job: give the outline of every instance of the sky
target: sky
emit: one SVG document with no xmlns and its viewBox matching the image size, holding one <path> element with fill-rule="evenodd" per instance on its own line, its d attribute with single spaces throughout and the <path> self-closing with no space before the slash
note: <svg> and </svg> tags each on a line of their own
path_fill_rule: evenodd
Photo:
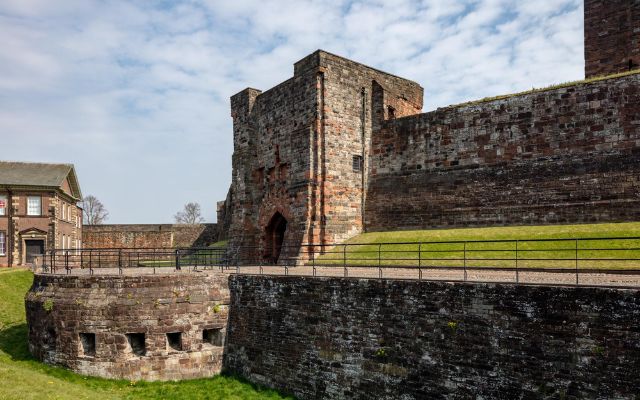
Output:
<svg viewBox="0 0 640 400">
<path fill-rule="evenodd" d="M 293 76 L 293 64 L 319 48 L 418 82 L 425 88 L 424 112 L 456 103 L 584 78 L 583 0 L 322 0 L 191 0 L 179 1 L 161 0 L 1 0 L 0 9 L 0 160 L 74 163 L 84 195 L 92 194 L 102 201 L 110 214 L 107 223 L 170 223 L 187 202 L 200 203 L 206 221 L 215 222 L 216 202 L 224 199 L 231 181 L 232 131 L 229 97 L 247 87 L 266 90 Z"/>
</svg>

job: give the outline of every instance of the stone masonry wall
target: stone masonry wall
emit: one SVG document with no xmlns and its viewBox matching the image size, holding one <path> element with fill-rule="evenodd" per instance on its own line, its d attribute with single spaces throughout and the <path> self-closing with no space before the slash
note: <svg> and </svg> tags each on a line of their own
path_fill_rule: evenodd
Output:
<svg viewBox="0 0 640 400">
<path fill-rule="evenodd" d="M 585 72 L 587 78 L 595 76 L 612 74 L 640 68 L 640 0 L 585 0 L 584 10 L 585 14 Z"/>
<path fill-rule="evenodd" d="M 216 224 L 196 224 L 192 225 L 182 224 L 161 224 L 157 225 L 149 224 L 132 225 L 128 224 L 116 225 L 85 225 L 83 232 L 83 248 L 163 248 L 186 247 L 205 247 L 217 241 L 219 232 Z"/>
<path fill-rule="evenodd" d="M 137 380 L 171 380 L 209 377 L 220 373 L 226 328 L 229 297 L 227 275 L 217 274 L 193 273 L 178 275 L 110 276 L 66 276 L 36 275 L 31 289 L 26 296 L 27 321 L 29 326 L 29 349 L 37 359 L 50 364 L 61 365 L 81 374 L 110 378 Z M 177 340 L 172 346 L 170 335 Z"/>
<path fill-rule="evenodd" d="M 384 87 L 395 108 L 393 114 L 397 117 L 413 115 L 421 112 L 423 101 L 423 89 L 416 83 L 328 53 L 320 53 L 318 62 L 321 73 L 323 91 L 321 101 L 324 106 L 322 111 L 320 137 L 324 144 L 319 158 L 322 162 L 317 220 L 323 221 L 312 238 L 314 243 L 340 243 L 362 232 L 363 226 L 364 205 L 366 201 L 366 189 L 369 184 L 370 172 L 369 158 L 373 124 L 371 97 L 374 85 Z M 363 161 L 359 172 L 354 166 L 354 157 L 362 157 Z M 303 68 L 301 62 L 296 65 L 299 70 Z"/>
<path fill-rule="evenodd" d="M 230 278 L 231 301 L 224 369 L 258 383 L 291 393 L 301 399 L 376 399 L 561 398 L 574 399 L 601 398 L 634 399 L 640 391 L 640 330 L 636 327 L 640 313 L 640 296 L 637 290 L 480 284 L 327 278 L 236 276 Z"/>
<path fill-rule="evenodd" d="M 366 230 L 371 231 L 459 226 L 567 223 L 640 220 L 640 73 L 628 76 L 520 95 L 503 99 L 445 108 L 410 117 L 379 121 L 380 127 L 373 136 L 369 190 L 366 207 Z"/>
<path fill-rule="evenodd" d="M 366 161 L 360 169 L 354 168 L 354 157 L 367 157 L 372 125 L 370 95 L 373 81 L 378 82 L 397 98 L 399 115 L 409 115 L 420 111 L 422 104 L 422 88 L 415 83 L 322 51 L 316 51 L 295 64 L 294 77 L 265 92 L 248 88 L 230 98 L 234 127 L 233 179 L 231 189 L 231 247 L 248 246 L 260 246 L 265 254 L 270 251 L 269 235 L 266 229 L 274 215 L 280 214 L 288 221 L 284 239 L 285 253 L 289 245 L 295 254 L 301 243 L 332 243 L 341 241 L 362 231 L 362 207 L 368 174 Z"/>
</svg>

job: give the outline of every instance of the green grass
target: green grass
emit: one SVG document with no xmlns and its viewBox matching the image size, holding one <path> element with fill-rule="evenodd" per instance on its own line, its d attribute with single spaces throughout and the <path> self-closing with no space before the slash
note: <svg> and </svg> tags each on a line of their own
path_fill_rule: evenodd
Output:
<svg viewBox="0 0 640 400">
<path fill-rule="evenodd" d="M 49 366 L 35 361 L 28 352 L 27 343 L 27 331 L 23 298 L 33 279 L 31 272 L 22 270 L 3 270 L 0 274 L 0 399 L 40 400 L 47 399 L 89 399 L 93 400 L 110 399 L 283 399 L 275 391 L 257 388 L 241 380 L 226 376 L 219 376 L 209 379 L 202 379 L 179 382 L 134 382 L 85 377 L 61 368 Z"/>
<path fill-rule="evenodd" d="M 351 239 L 347 243 L 360 245 L 346 247 L 346 260 L 349 265 L 379 265 L 387 266 L 396 265 L 413 266 L 419 264 L 425 266 L 464 266 L 466 257 L 466 265 L 477 267 L 515 267 L 516 243 L 517 239 L 518 261 L 518 268 L 575 268 L 576 242 L 557 240 L 538 242 L 530 241 L 534 239 L 594 238 L 616 237 L 640 237 L 640 223 L 629 223 L 539 226 L 527 226 L 383 232 L 366 233 Z M 579 269 L 640 269 L 640 250 L 629 250 L 640 248 L 640 239 L 624 239 L 622 240 L 584 240 L 578 242 Z M 317 258 L 316 262 L 320 264 L 339 265 L 344 262 L 343 246 L 335 246 L 329 253 Z M 480 241 L 482 240 L 499 240 L 494 243 L 432 243 L 435 242 Z M 422 242 L 422 244 L 382 244 L 385 243 L 411 243 Z M 615 258 L 626 260 L 619 261 Z"/>
</svg>

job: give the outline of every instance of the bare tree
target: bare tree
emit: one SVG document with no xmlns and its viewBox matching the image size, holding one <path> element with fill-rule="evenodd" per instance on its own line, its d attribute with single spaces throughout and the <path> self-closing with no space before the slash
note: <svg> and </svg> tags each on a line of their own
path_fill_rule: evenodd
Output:
<svg viewBox="0 0 640 400">
<path fill-rule="evenodd" d="M 88 225 L 93 225 L 102 224 L 108 217 L 108 212 L 102 203 L 95 196 L 91 195 L 87 195 L 82 202 L 83 211 L 84 223 Z"/>
<path fill-rule="evenodd" d="M 190 202 L 185 205 L 183 210 L 175 214 L 174 218 L 176 223 L 189 224 L 195 224 L 204 222 L 204 219 L 201 215 L 201 206 L 197 203 Z"/>
</svg>

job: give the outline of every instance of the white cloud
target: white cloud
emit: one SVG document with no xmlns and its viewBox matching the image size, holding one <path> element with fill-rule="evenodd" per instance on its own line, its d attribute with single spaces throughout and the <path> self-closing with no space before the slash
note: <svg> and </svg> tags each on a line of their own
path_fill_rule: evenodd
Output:
<svg viewBox="0 0 640 400">
<path fill-rule="evenodd" d="M 172 215 L 188 201 L 200 201 L 208 220 L 214 219 L 216 201 L 224 199 L 231 177 L 232 134 L 228 98 L 248 85 L 265 90 L 292 76 L 294 62 L 321 48 L 420 82 L 425 88 L 425 109 L 580 78 L 583 72 L 582 0 L 549 0 L 530 2 L 511 0 L 427 0 L 327 1 L 187 0 L 175 2 L 10 0 L 0 3 L 0 33 L 4 43 L 0 54 L 0 158 L 76 163 L 84 192 L 96 194 L 109 207 L 113 222 L 170 222 Z"/>
</svg>

